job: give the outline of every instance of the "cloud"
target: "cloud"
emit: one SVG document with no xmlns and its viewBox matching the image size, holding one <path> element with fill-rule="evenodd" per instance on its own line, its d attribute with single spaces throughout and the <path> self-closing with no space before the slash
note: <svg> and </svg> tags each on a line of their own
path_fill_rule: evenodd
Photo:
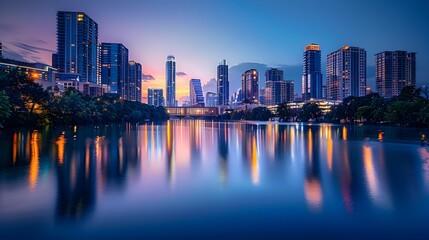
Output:
<svg viewBox="0 0 429 240">
<path fill-rule="evenodd" d="M 176 72 L 176 76 L 180 76 L 178 77 L 183 76 L 185 76 L 188 75 L 184 72 Z"/>
<path fill-rule="evenodd" d="M 20 61 L 26 61 L 28 60 L 24 58 L 23 55 L 19 54 L 18 52 L 14 51 L 11 49 L 5 46 L 3 46 L 3 55 L 6 59 L 7 58 Z"/>
<path fill-rule="evenodd" d="M 212 92 L 216 93 L 217 91 L 217 82 L 215 78 L 211 78 L 213 79 L 210 79 L 207 83 L 203 85 L 203 92 L 207 93 L 208 92 Z"/>
<path fill-rule="evenodd" d="M 152 81 L 156 79 L 151 75 L 149 74 L 143 74 L 143 76 L 142 77 L 144 82 Z"/>
<path fill-rule="evenodd" d="M 11 42 L 11 45 L 19 48 L 32 53 L 40 53 L 41 51 L 45 52 L 49 52 L 52 53 L 56 51 L 50 49 L 44 48 L 33 46 L 24 43 L 13 41 L 15 42 Z"/>
<path fill-rule="evenodd" d="M 19 27 L 16 25 L 4 22 L 1 22 L 0 24 L 0 28 L 2 31 L 2 33 L 18 33 Z"/>
</svg>

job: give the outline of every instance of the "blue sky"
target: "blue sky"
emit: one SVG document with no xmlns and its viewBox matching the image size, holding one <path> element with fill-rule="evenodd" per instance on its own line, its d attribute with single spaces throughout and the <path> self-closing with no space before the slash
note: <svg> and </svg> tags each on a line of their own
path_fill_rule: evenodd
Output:
<svg viewBox="0 0 429 240">
<path fill-rule="evenodd" d="M 130 59 L 142 62 L 144 74 L 153 76 L 153 80 L 146 81 L 144 86 L 164 87 L 164 68 L 167 55 L 175 55 L 177 63 L 177 70 L 186 73 L 179 77 L 178 97 L 187 95 L 189 78 L 201 78 L 203 84 L 215 76 L 217 63 L 220 59 L 227 59 L 230 67 L 238 65 L 235 69 L 246 68 L 246 63 L 259 64 L 269 66 L 287 66 L 284 78 L 295 80 L 295 91 L 299 92 L 301 88 L 300 75 L 303 48 L 306 44 L 314 42 L 321 44 L 322 54 L 322 62 L 326 62 L 326 55 L 344 45 L 360 46 L 366 49 L 368 57 L 367 66 L 374 66 L 374 53 L 389 50 L 404 50 L 417 52 L 417 82 L 421 84 L 429 81 L 429 74 L 426 70 L 429 66 L 429 1 L 419 0 L 400 1 L 396 0 L 358 1 L 342 0 L 320 1 L 230 0 L 177 0 L 136 1 L 128 0 L 118 1 L 106 0 L 102 1 L 48 0 L 38 2 L 18 0 L 10 1 L 4 0 L 0 12 L 0 40 L 4 45 L 6 57 L 26 59 L 30 61 L 51 62 L 50 53 L 56 49 L 56 11 L 61 10 L 84 11 L 99 24 L 99 41 L 110 42 L 121 42 L 130 50 Z M 230 81 L 234 81 L 230 86 L 239 86 L 239 73 L 232 72 Z M 374 86 L 373 72 L 368 71 L 368 86 Z M 264 72 L 260 77 L 263 83 Z"/>
</svg>

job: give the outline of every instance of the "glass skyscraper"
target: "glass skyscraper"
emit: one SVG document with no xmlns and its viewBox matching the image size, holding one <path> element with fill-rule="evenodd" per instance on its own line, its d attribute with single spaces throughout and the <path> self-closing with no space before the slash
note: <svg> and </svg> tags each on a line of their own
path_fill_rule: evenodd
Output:
<svg viewBox="0 0 429 240">
<path fill-rule="evenodd" d="M 80 81 L 86 82 L 86 81 L 100 84 L 98 45 L 98 24 L 83 12 L 77 12 L 59 11 L 57 14 L 57 60 L 56 64 L 59 72 L 70 73 L 75 73 L 80 75 Z"/>
<path fill-rule="evenodd" d="M 227 61 L 224 59 L 219 62 L 217 69 L 217 87 L 218 105 L 229 105 L 229 87 L 228 72 L 228 68 Z"/>
<path fill-rule="evenodd" d="M 122 99 L 129 100 L 129 91 L 126 91 L 128 88 L 127 84 L 128 80 L 128 50 L 123 44 L 117 43 L 100 43 L 101 55 L 101 82 L 105 91 L 105 92 L 118 94 Z"/>
<path fill-rule="evenodd" d="M 347 97 L 352 96 L 358 97 L 366 95 L 366 53 L 365 49 L 357 47 L 345 46 L 331 53 L 327 56 L 327 68 L 326 72 L 327 84 L 327 98 L 331 100 L 342 100 Z"/>
<path fill-rule="evenodd" d="M 190 104 L 191 106 L 195 106 L 204 107 L 204 97 L 201 84 L 201 80 L 199 79 L 191 79 L 190 82 Z"/>
<path fill-rule="evenodd" d="M 176 105 L 176 66 L 175 57 L 173 56 L 169 56 L 167 57 L 166 68 L 166 106 L 169 107 L 175 107 Z"/>
<path fill-rule="evenodd" d="M 252 69 L 248 70 L 242 74 L 242 100 L 245 101 L 258 101 L 259 97 L 259 75 L 257 70 L 255 69 Z"/>
<path fill-rule="evenodd" d="M 142 66 L 141 64 L 134 61 L 129 61 L 128 66 L 129 71 L 128 78 L 128 82 L 125 86 L 126 95 L 128 96 L 128 100 L 133 101 L 141 102 L 142 79 Z"/>
<path fill-rule="evenodd" d="M 274 68 L 270 68 L 272 69 L 267 70 L 265 74 L 266 80 L 265 92 L 266 96 L 265 97 L 265 104 L 268 105 L 273 105 L 282 103 L 286 101 L 286 83 L 284 80 L 284 72 L 281 70 Z"/>
<path fill-rule="evenodd" d="M 159 88 L 156 89 L 148 88 L 148 105 L 159 106 L 164 106 L 163 89 Z"/>
<path fill-rule="evenodd" d="M 305 46 L 303 57 L 303 64 L 302 87 L 302 98 L 304 101 L 312 98 L 321 99 L 322 97 L 322 89 L 323 81 L 321 71 L 321 53 L 319 44 L 312 44 Z"/>
<path fill-rule="evenodd" d="M 375 55 L 376 77 L 376 91 L 383 97 L 390 98 L 394 96 L 398 96 L 401 92 L 402 88 L 406 86 L 416 86 L 416 53 L 409 53 L 405 51 L 385 51 Z"/>
</svg>

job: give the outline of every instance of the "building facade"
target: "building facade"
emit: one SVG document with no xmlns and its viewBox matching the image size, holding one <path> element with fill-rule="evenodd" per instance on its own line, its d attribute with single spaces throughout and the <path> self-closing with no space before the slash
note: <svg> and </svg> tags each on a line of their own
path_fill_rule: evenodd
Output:
<svg viewBox="0 0 429 240">
<path fill-rule="evenodd" d="M 197 106 L 204 107 L 204 97 L 201 84 L 201 80 L 199 79 L 191 79 L 190 82 L 190 105 L 193 106 Z"/>
<path fill-rule="evenodd" d="M 217 94 L 212 92 L 207 92 L 205 96 L 205 106 L 208 107 L 215 107 L 219 104 L 217 104 L 218 101 Z"/>
<path fill-rule="evenodd" d="M 100 43 L 101 55 L 101 83 L 106 93 L 112 93 L 117 94 L 123 99 L 128 100 L 128 91 L 126 91 L 127 84 L 128 80 L 128 50 L 123 44 L 117 43 L 106 43 L 102 42 L 104 43 Z"/>
<path fill-rule="evenodd" d="M 99 53 L 98 55 L 98 24 L 83 12 L 77 12 L 59 11 L 57 14 L 57 49 L 56 64 L 59 72 L 70 73 L 76 73 L 80 75 L 80 80 L 84 82 L 88 81 L 99 84 L 100 82 Z"/>
<path fill-rule="evenodd" d="M 125 86 L 126 95 L 130 101 L 134 101 L 141 102 L 142 80 L 142 66 L 141 64 L 134 61 L 129 61 L 128 64 L 128 82 Z"/>
<path fill-rule="evenodd" d="M 366 53 L 365 49 L 357 47 L 345 46 L 331 53 L 327 56 L 327 68 L 326 72 L 327 84 L 327 98 L 330 100 L 342 100 L 347 97 L 352 96 L 365 96 L 366 92 Z"/>
<path fill-rule="evenodd" d="M 322 88 L 323 82 L 321 70 L 321 51 L 319 45 L 314 43 L 308 45 L 304 47 L 303 62 L 302 89 L 302 100 L 308 100 L 312 98 L 317 99 L 322 99 Z"/>
<path fill-rule="evenodd" d="M 177 106 L 176 103 L 176 66 L 175 57 L 173 56 L 169 56 L 167 57 L 166 68 L 166 106 L 168 107 L 172 107 Z"/>
<path fill-rule="evenodd" d="M 400 94 L 403 87 L 408 86 L 416 86 L 416 53 L 403 51 L 385 51 L 375 55 L 376 77 L 376 91 L 383 97 L 390 98 L 396 96 Z"/>
<path fill-rule="evenodd" d="M 241 87 L 242 93 L 242 100 L 245 101 L 254 101 L 259 99 L 259 75 L 257 70 L 255 69 L 251 69 L 249 70 L 248 70 L 242 74 L 242 89 Z"/>
<path fill-rule="evenodd" d="M 295 101 L 294 85 L 294 81 L 292 80 L 287 80 L 285 81 L 286 85 L 286 92 L 285 97 L 286 102 L 291 102 Z"/>
<path fill-rule="evenodd" d="M 281 70 L 274 68 L 270 68 L 272 69 L 267 70 L 265 74 L 266 79 L 265 94 L 265 104 L 268 105 L 274 105 L 282 103 L 286 101 L 286 81 L 284 81 L 284 72 Z"/>
<path fill-rule="evenodd" d="M 159 106 L 164 106 L 164 100 L 163 93 L 163 89 L 159 88 L 156 89 L 148 88 L 148 105 Z"/>
<path fill-rule="evenodd" d="M 219 63 L 217 67 L 217 87 L 218 105 L 229 105 L 229 85 L 228 72 L 228 68 L 227 61 L 224 59 L 219 62 Z"/>
</svg>

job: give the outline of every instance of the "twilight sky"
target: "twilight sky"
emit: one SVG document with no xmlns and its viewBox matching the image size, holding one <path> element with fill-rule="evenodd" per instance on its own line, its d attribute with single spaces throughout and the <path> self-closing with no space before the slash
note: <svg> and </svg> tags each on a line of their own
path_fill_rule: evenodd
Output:
<svg viewBox="0 0 429 240">
<path fill-rule="evenodd" d="M 429 13 L 429 0 L 423 0 L 306 0 L 173 0 L 86 0 L 46 0 L 40 1 L 4 0 L 0 9 L 0 37 L 6 57 L 51 64 L 51 53 L 56 50 L 56 11 L 60 10 L 84 12 L 99 24 L 99 42 L 121 42 L 129 49 L 130 59 L 142 63 L 144 73 L 147 79 L 144 83 L 144 97 L 147 87 L 165 87 L 165 62 L 168 54 L 176 57 L 178 75 L 177 94 L 178 98 L 188 95 L 190 78 L 200 78 L 204 84 L 215 77 L 217 62 L 221 59 L 227 59 L 230 69 L 230 79 L 231 93 L 241 85 L 240 74 L 244 70 L 255 66 L 260 72 L 260 87 L 264 86 L 264 70 L 269 67 L 278 67 L 285 70 L 285 79 L 295 80 L 295 92 L 300 92 L 301 86 L 302 56 L 303 48 L 306 44 L 314 42 L 321 44 L 322 54 L 322 65 L 325 66 L 327 54 L 345 45 L 359 46 L 367 49 L 368 85 L 374 89 L 374 54 L 385 50 L 403 50 L 417 52 L 417 81 L 419 85 L 429 82 Z M 210 82 L 204 89 L 213 90 L 214 80 Z"/>
</svg>

